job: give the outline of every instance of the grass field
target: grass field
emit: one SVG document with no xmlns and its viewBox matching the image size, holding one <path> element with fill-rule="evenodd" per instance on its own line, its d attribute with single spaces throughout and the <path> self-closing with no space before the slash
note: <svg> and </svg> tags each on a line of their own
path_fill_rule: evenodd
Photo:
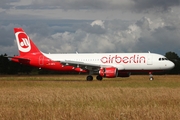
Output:
<svg viewBox="0 0 180 120">
<path fill-rule="evenodd" d="M 123 78 L 105 79 L 102 81 L 85 81 L 86 76 L 80 75 L 61 75 L 57 76 L 0 76 L 0 120 L 180 120 L 180 76 L 176 75 L 169 75 L 155 76 L 155 81 L 149 81 L 147 76 L 132 76 L 128 78 Z"/>
</svg>

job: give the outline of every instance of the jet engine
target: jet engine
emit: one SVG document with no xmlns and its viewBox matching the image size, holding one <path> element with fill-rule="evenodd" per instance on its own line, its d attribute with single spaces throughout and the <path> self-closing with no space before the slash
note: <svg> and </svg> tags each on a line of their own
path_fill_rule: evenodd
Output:
<svg viewBox="0 0 180 120">
<path fill-rule="evenodd" d="M 114 78 L 118 76 L 118 69 L 113 67 L 109 68 L 101 68 L 99 71 L 99 75 L 103 77 L 110 78 Z"/>
</svg>

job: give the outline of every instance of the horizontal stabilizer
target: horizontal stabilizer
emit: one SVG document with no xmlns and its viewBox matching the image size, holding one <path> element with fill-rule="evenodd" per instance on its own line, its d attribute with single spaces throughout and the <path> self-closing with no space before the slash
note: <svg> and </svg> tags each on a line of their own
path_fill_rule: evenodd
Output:
<svg viewBox="0 0 180 120">
<path fill-rule="evenodd" d="M 17 56 L 11 57 L 12 56 L 8 56 L 9 59 L 10 57 L 12 61 L 24 64 L 29 64 L 30 63 L 30 59 Z"/>
</svg>

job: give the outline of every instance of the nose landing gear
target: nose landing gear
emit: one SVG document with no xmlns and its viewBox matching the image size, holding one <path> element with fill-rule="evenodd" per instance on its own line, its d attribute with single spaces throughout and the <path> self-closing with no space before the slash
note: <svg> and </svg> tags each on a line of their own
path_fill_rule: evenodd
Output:
<svg viewBox="0 0 180 120">
<path fill-rule="evenodd" d="M 149 80 L 152 80 L 150 81 L 154 80 L 152 73 L 153 72 L 149 72 Z"/>
</svg>

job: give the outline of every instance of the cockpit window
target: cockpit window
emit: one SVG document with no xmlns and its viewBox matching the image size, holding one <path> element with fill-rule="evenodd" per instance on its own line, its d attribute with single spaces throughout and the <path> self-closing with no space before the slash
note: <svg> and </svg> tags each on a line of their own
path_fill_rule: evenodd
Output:
<svg viewBox="0 0 180 120">
<path fill-rule="evenodd" d="M 159 61 L 169 60 L 167 58 L 159 58 Z"/>
</svg>

